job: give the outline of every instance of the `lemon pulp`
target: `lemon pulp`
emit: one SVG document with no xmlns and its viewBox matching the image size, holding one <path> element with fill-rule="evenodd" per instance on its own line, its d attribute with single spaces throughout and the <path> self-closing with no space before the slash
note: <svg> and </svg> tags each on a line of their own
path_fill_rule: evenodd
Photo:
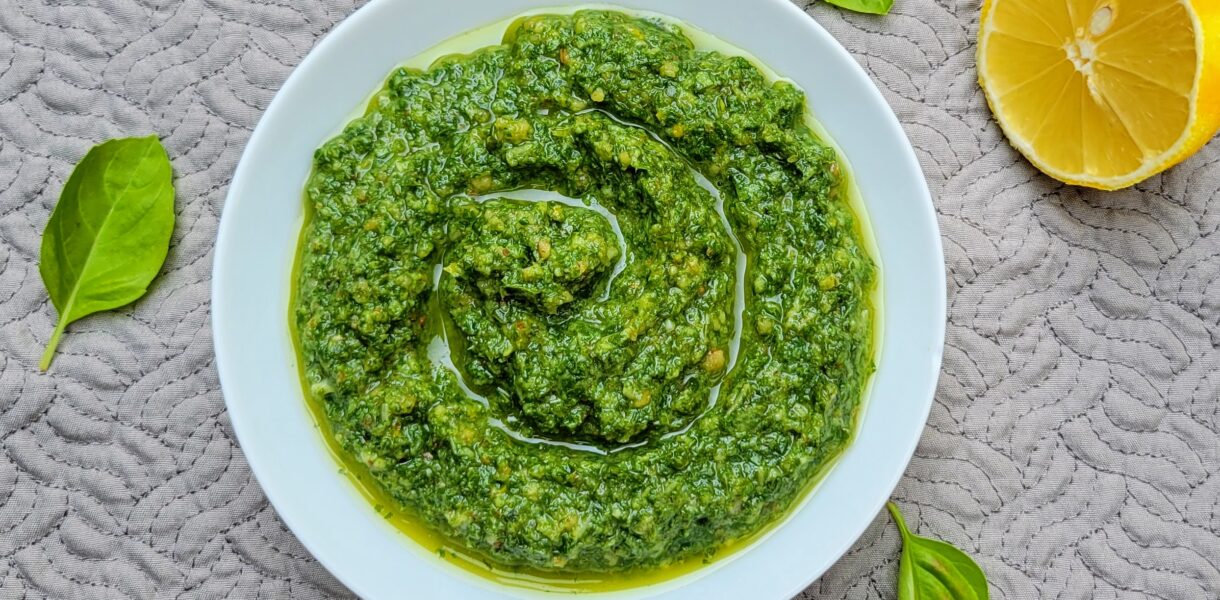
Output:
<svg viewBox="0 0 1220 600">
<path fill-rule="evenodd" d="M 994 113 L 1012 144 L 1048 175 L 1070 183 L 1106 189 L 1126 187 L 1174 165 L 1206 143 L 1220 125 L 1220 61 L 1220 2 L 1214 0 L 1013 0 L 988 0 L 983 7 L 978 61 L 980 80 Z"/>
</svg>

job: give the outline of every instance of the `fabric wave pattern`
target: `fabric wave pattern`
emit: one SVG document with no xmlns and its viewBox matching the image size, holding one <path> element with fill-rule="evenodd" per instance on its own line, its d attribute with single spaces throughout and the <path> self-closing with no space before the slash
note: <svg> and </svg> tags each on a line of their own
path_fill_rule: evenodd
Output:
<svg viewBox="0 0 1220 600">
<path fill-rule="evenodd" d="M 227 185 L 248 135 L 284 78 L 323 34 L 361 3 L 348 1 L 225 0 L 56 2 L 6 0 L 0 20 L 0 597 L 97 598 L 345 598 L 351 595 L 302 548 L 269 507 L 234 441 L 213 366 L 208 299 L 212 244 Z M 1037 173 L 1005 143 L 974 80 L 978 1 L 900 0 L 889 18 L 863 16 L 800 0 L 808 12 L 849 48 L 878 83 L 914 143 L 937 204 L 947 257 L 949 322 L 944 370 L 926 433 L 895 496 L 919 534 L 943 539 L 973 554 L 988 574 L 995 598 L 1220 598 L 1220 292 L 1220 143 L 1129 191 L 1105 194 L 1063 186 Z M 36 362 L 56 318 L 36 269 L 39 235 L 71 166 L 98 140 L 161 133 L 176 173 L 178 221 L 167 266 L 143 301 L 115 313 L 94 316 L 73 325 L 49 374 L 39 373 Z M 894 598 L 899 535 L 881 514 L 855 547 L 802 598 Z"/>
</svg>

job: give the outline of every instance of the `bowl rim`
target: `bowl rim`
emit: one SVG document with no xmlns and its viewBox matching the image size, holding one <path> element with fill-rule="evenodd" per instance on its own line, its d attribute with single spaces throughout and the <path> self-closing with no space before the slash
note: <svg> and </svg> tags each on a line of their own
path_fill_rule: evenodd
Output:
<svg viewBox="0 0 1220 600">
<path fill-rule="evenodd" d="M 234 207 L 241 203 L 246 182 L 258 176 L 252 170 L 250 157 L 276 146 L 264 125 L 290 101 L 295 91 L 315 64 L 361 30 L 362 24 L 389 12 L 394 4 L 418 4 L 425 0 L 372 0 L 345 18 L 319 40 L 281 85 L 250 136 L 230 182 L 218 228 L 212 272 L 212 328 L 217 373 L 233 430 L 251 471 L 280 518 L 313 556 L 347 587 L 362 597 L 374 597 L 367 582 L 349 576 L 341 556 L 314 535 L 314 528 L 304 527 L 305 513 L 294 508 L 295 503 L 282 495 L 272 466 L 257 453 L 246 453 L 257 436 L 243 403 L 237 400 L 242 394 L 231 394 L 240 367 L 227 349 L 235 346 L 224 324 L 230 323 L 228 303 L 229 268 L 235 261 Z M 879 514 L 914 454 L 932 406 L 943 350 L 946 311 L 944 257 L 934 205 L 915 153 L 896 116 L 874 83 L 846 49 L 812 18 L 788 0 L 754 0 L 780 11 L 783 18 L 801 21 L 807 33 L 831 40 L 826 50 L 834 55 L 835 60 L 851 63 L 855 75 L 865 83 L 867 100 L 889 135 L 904 142 L 897 149 L 904 161 L 899 167 L 911 171 L 920 184 L 909 190 L 919 208 L 913 228 L 934 233 L 919 250 L 940 266 L 923 285 L 943 292 L 929 296 L 931 311 L 941 317 L 932 324 L 927 338 L 931 376 L 910 390 L 908 396 L 922 403 L 911 416 L 919 416 L 919 432 L 897 443 L 890 453 L 901 459 L 901 466 L 883 478 L 887 496 L 867 501 L 867 512 Z M 798 594 L 840 559 L 872 522 L 872 518 L 852 524 L 851 534 L 840 537 L 825 554 L 835 557 L 800 576 L 793 576 L 783 590 L 787 598 Z M 756 543 L 697 571 L 694 578 L 679 587 L 657 591 L 669 592 L 681 589 L 755 549 Z M 635 5 L 646 0 L 622 0 L 594 5 L 639 12 Z M 784 529 L 819 490 L 812 490 L 775 530 Z M 593 5 L 552 0 L 533 0 L 537 8 Z M 511 595 L 517 590 L 492 585 L 495 591 Z M 706 3 L 709 8 L 735 0 L 713 0 Z M 863 427 L 864 407 L 857 418 L 857 432 Z M 634 589 L 651 596 L 653 586 Z M 871 406 L 875 394 L 871 393 L 865 402 Z M 461 35 L 460 30 L 441 37 Z M 878 355 L 878 372 L 883 358 Z M 881 278 L 887 277 L 883 266 Z"/>
</svg>

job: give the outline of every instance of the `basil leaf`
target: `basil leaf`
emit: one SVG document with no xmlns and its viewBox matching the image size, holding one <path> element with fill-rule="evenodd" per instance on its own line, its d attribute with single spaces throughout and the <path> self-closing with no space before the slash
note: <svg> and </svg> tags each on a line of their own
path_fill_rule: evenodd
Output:
<svg viewBox="0 0 1220 600">
<path fill-rule="evenodd" d="M 899 528 L 903 540 L 898 587 L 898 600 L 987 600 L 989 593 L 986 578 L 982 570 L 969 556 L 947 543 L 915 535 L 909 531 L 898 508 L 893 502 L 888 502 L 887 507 Z"/>
<path fill-rule="evenodd" d="M 887 14 L 893 4 L 893 0 L 826 0 L 828 3 L 857 12 L 882 15 Z"/>
<path fill-rule="evenodd" d="M 42 240 L 39 271 L 60 318 L 39 364 L 44 371 L 49 367 L 62 333 L 68 324 L 90 314 L 123 306 L 141 297 L 165 261 L 174 222 L 174 194 L 171 168 L 167 154 L 156 136 L 111 140 L 93 147 L 75 167 L 46 226 Z"/>
</svg>

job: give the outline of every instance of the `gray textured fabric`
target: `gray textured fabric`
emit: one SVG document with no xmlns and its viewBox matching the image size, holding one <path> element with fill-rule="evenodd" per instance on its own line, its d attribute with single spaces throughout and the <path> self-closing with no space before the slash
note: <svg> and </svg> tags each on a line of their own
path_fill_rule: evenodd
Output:
<svg viewBox="0 0 1220 600">
<path fill-rule="evenodd" d="M 269 508 L 234 441 L 213 367 L 208 299 L 212 243 L 227 184 L 247 137 L 281 81 L 326 31 L 356 7 L 347 0 L 96 0 L 85 2 L 0 0 L 0 488 L 0 598 L 343 597 L 347 591 L 309 556 Z M 1220 143 L 1133 190 L 1104 195 L 1060 185 L 1038 174 L 1005 144 L 975 83 L 973 57 L 978 1 L 898 0 L 897 12 L 886 19 L 849 14 L 816 3 L 807 10 L 849 48 L 878 82 L 914 142 L 936 201 L 947 253 L 949 322 L 943 375 L 923 442 L 895 496 L 919 532 L 948 540 L 979 557 L 997 598 L 1220 598 L 1220 351 Z M 86 319 L 70 328 L 51 374 L 40 374 L 35 365 L 55 319 L 36 269 L 39 234 L 73 163 L 97 140 L 152 132 L 163 135 L 177 174 L 179 222 L 167 268 L 147 297 L 130 308 Z M 881 516 L 846 557 L 802 596 L 810 598 L 893 598 L 898 536 Z"/>
</svg>

